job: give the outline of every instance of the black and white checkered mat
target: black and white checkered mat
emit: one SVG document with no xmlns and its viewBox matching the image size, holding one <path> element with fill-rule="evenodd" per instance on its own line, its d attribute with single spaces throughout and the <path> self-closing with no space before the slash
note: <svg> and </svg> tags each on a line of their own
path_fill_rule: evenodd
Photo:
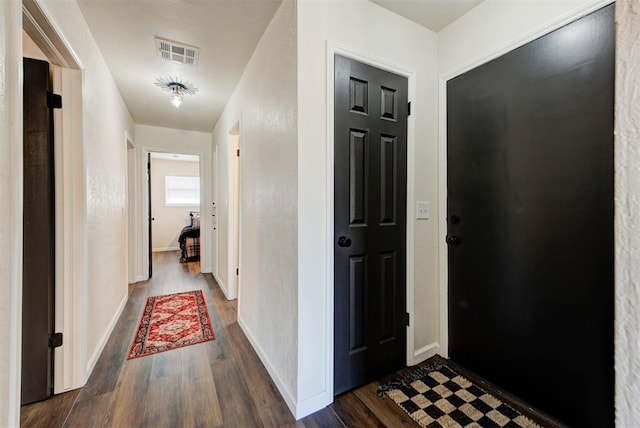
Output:
<svg viewBox="0 0 640 428">
<path fill-rule="evenodd" d="M 434 428 L 441 427 L 445 428 L 462 427 L 487 428 L 498 427 L 519 428 L 524 427 L 531 428 L 540 426 L 514 409 L 451 369 L 447 365 L 440 363 L 434 363 L 428 366 L 414 370 L 402 378 L 388 382 L 380 386 L 378 390 L 379 395 L 385 394 L 401 407 L 405 411 L 420 425 L 424 427 Z"/>
</svg>

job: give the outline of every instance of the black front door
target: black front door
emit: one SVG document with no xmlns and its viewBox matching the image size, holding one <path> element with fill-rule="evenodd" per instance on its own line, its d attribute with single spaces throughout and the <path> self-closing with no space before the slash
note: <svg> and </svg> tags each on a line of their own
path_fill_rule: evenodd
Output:
<svg viewBox="0 0 640 428">
<path fill-rule="evenodd" d="M 613 123 L 614 95 L 614 6 L 606 7 L 448 82 L 447 88 L 448 118 L 448 190 L 449 354 L 455 361 L 571 426 L 612 426 L 614 421 L 614 354 L 613 331 L 614 274 Z"/>
<path fill-rule="evenodd" d="M 54 274 L 54 176 L 53 121 L 52 111 L 48 105 L 50 85 L 49 65 L 46 61 L 24 58 L 24 72 L 23 109 L 24 113 L 23 136 L 23 289 L 22 316 L 22 382 L 21 403 L 24 404 L 45 399 L 51 395 L 53 384 L 52 380 L 53 354 L 49 346 L 49 335 L 53 332 Z"/>
<path fill-rule="evenodd" d="M 406 181 L 407 79 L 336 55 L 335 62 L 335 215 L 335 266 L 334 393 L 338 394 L 406 366 L 406 327 Z"/>
</svg>

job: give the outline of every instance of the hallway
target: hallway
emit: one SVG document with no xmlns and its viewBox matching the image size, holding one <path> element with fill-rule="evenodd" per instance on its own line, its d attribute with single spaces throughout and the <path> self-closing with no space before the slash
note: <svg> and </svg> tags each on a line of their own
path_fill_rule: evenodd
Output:
<svg viewBox="0 0 640 428">
<path fill-rule="evenodd" d="M 338 397 L 332 405 L 296 423 L 281 396 L 236 321 L 237 301 L 227 301 L 211 275 L 200 273 L 200 262 L 178 263 L 178 252 L 154 252 L 154 275 L 151 280 L 131 285 L 128 302 L 85 388 L 56 396 L 49 400 L 22 407 L 20 424 L 24 427 L 92 427 L 99 426 L 122 427 L 193 427 L 197 426 L 218 427 L 272 427 L 295 426 L 301 427 L 374 426 L 416 425 L 388 400 L 377 397 L 375 393 L 378 384 L 374 383 Z M 194 290 L 201 289 L 207 302 L 216 337 L 214 341 L 199 344 L 132 360 L 125 359 L 144 304 L 148 296 Z"/>
</svg>

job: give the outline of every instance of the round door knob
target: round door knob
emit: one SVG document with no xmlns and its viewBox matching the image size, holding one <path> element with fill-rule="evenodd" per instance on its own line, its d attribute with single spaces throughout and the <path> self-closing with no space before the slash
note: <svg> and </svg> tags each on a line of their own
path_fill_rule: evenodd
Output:
<svg viewBox="0 0 640 428">
<path fill-rule="evenodd" d="M 352 242 L 351 239 L 345 236 L 340 236 L 337 241 L 339 246 L 342 247 L 350 247 Z"/>
<path fill-rule="evenodd" d="M 446 238 L 446 243 L 449 245 L 456 246 L 454 245 L 459 245 L 461 241 L 460 237 L 453 235 L 448 235 Z"/>
</svg>

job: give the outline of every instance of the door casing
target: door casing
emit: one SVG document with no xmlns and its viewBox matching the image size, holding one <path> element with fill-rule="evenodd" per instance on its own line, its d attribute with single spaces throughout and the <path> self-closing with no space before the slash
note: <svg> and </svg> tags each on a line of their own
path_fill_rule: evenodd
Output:
<svg viewBox="0 0 640 428">
<path fill-rule="evenodd" d="M 327 48 L 327 96 L 327 124 L 326 137 L 327 141 L 326 162 L 326 207 L 327 229 L 325 254 L 327 267 L 326 288 L 325 363 L 325 377 L 327 384 L 325 399 L 328 403 L 333 400 L 334 350 L 334 228 L 333 220 L 334 212 L 334 111 L 334 62 L 335 54 L 408 78 L 408 99 L 411 103 L 416 97 L 416 70 L 375 57 L 329 41 Z M 415 113 L 412 105 L 412 112 L 407 119 L 407 184 L 406 253 L 406 309 L 412 320 L 414 312 L 414 242 L 415 219 L 413 215 L 415 203 L 414 189 L 415 185 Z M 417 353 L 414 349 L 414 322 L 407 327 L 406 347 L 407 365 L 413 365 L 433 355 L 437 350 L 434 346 Z"/>
<path fill-rule="evenodd" d="M 201 181 L 205 179 L 206 160 L 204 152 L 193 150 L 178 148 L 144 146 L 140 148 L 141 155 L 137 157 L 137 171 L 138 177 L 137 190 L 143 199 L 139 201 L 141 209 L 138 212 L 139 235 L 140 245 L 138 246 L 142 259 L 142 269 L 143 277 L 139 279 L 140 281 L 148 279 L 146 273 L 148 269 L 147 251 L 150 244 L 148 229 L 149 205 L 149 196 L 146 189 L 147 159 L 147 155 L 152 152 L 163 153 L 175 153 L 199 156 L 200 160 L 199 172 Z M 200 190 L 201 212 L 201 231 L 205 231 L 210 227 L 208 210 L 205 186 L 201 186 Z M 206 250 L 205 246 L 210 244 L 208 239 L 202 237 L 207 233 L 201 233 L 201 264 L 204 259 L 202 251 Z"/>
</svg>

